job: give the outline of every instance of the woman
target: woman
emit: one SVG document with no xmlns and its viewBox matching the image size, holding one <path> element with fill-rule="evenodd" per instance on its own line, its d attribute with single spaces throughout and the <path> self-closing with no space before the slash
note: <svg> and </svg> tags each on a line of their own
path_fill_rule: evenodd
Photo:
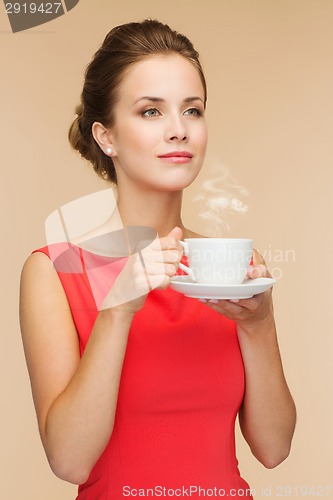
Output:
<svg viewBox="0 0 333 500">
<path fill-rule="evenodd" d="M 267 468 L 275 467 L 288 456 L 295 424 L 295 408 L 285 380 L 277 342 L 270 290 L 247 300 L 202 303 L 178 293 L 168 287 L 182 257 L 180 239 L 198 236 L 183 225 L 181 218 L 182 191 L 197 177 L 203 163 L 207 140 L 205 120 L 206 84 L 197 53 L 188 39 L 157 21 L 147 20 L 116 27 L 109 33 L 87 69 L 80 105 L 69 133 L 70 142 L 103 178 L 117 184 L 117 205 L 123 227 L 150 227 L 160 236 L 142 251 L 144 264 L 136 253 L 127 258 L 106 295 L 101 307 L 97 307 L 86 273 L 62 272 L 49 265 L 50 248 L 37 249 L 27 260 L 22 271 L 20 315 L 23 339 L 41 437 L 51 468 L 58 477 L 79 485 L 79 499 L 115 499 L 164 491 L 164 496 L 202 496 L 210 490 L 238 498 L 251 495 L 247 484 L 240 476 L 235 455 L 234 424 L 238 413 L 242 432 L 255 457 Z M 269 275 L 260 255 L 256 253 L 254 264 L 247 273 L 250 278 Z M 111 232 L 111 241 L 115 222 L 111 220 L 91 236 Z M 80 257 L 88 257 L 90 253 L 80 249 Z"/>
</svg>

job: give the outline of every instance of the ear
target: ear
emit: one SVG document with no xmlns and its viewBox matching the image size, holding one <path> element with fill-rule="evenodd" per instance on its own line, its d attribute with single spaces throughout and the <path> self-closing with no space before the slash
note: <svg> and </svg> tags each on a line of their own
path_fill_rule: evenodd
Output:
<svg viewBox="0 0 333 500">
<path fill-rule="evenodd" d="M 111 135 L 110 130 L 106 129 L 104 125 L 103 125 L 99 122 L 94 122 L 92 126 L 92 134 L 95 140 L 101 149 L 105 154 L 109 156 L 115 156 L 115 150 Z M 107 151 L 108 148 L 111 148 L 112 152 L 112 154 L 110 155 Z"/>
</svg>

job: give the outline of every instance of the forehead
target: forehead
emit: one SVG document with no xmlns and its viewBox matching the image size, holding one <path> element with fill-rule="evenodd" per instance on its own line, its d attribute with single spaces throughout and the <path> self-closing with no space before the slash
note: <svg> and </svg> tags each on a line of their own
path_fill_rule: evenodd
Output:
<svg viewBox="0 0 333 500">
<path fill-rule="evenodd" d="M 198 71 L 192 63 L 184 57 L 179 55 L 159 55 L 148 57 L 135 63 L 128 69 L 123 78 L 120 88 L 120 99 L 125 98 L 133 99 L 148 95 L 158 97 L 171 98 L 176 95 L 186 97 L 195 95 L 204 98 L 204 91 L 200 76 Z"/>
</svg>

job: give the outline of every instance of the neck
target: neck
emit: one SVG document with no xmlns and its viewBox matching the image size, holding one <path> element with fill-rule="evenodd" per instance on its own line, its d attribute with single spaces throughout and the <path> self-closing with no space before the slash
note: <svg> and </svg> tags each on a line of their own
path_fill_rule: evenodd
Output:
<svg viewBox="0 0 333 500">
<path fill-rule="evenodd" d="M 173 228 L 177 226 L 184 230 L 184 228 L 181 217 L 182 191 L 166 192 L 137 189 L 135 185 L 132 185 L 130 190 L 126 185 L 126 193 L 122 191 L 121 187 L 118 187 L 118 198 L 117 203 L 119 212 L 123 226 L 146 226 L 154 229 L 160 237 L 166 236 Z"/>
</svg>

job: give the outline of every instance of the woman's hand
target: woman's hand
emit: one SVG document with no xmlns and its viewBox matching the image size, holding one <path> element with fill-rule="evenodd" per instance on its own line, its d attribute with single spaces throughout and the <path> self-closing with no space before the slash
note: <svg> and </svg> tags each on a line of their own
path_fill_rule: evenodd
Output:
<svg viewBox="0 0 333 500">
<path fill-rule="evenodd" d="M 221 313 L 230 319 L 234 320 L 237 324 L 238 328 L 251 332 L 255 328 L 262 324 L 269 324 L 273 321 L 272 288 L 251 298 L 236 300 L 224 300 L 208 299 L 205 301 L 209 307 Z M 247 273 L 247 278 L 253 279 L 263 277 L 272 277 L 267 268 L 264 260 L 260 253 L 254 250 L 253 255 L 253 266 L 250 267 Z"/>
<path fill-rule="evenodd" d="M 118 277 L 109 293 L 103 302 L 102 309 L 116 308 L 127 311 L 133 314 L 142 308 L 149 292 L 154 289 L 165 289 L 169 284 L 172 277 L 176 273 L 182 255 L 183 249 L 179 242 L 182 236 L 182 231 L 179 227 L 175 227 L 166 237 L 157 238 L 150 244 L 142 250 L 130 256 L 124 268 Z"/>
</svg>

